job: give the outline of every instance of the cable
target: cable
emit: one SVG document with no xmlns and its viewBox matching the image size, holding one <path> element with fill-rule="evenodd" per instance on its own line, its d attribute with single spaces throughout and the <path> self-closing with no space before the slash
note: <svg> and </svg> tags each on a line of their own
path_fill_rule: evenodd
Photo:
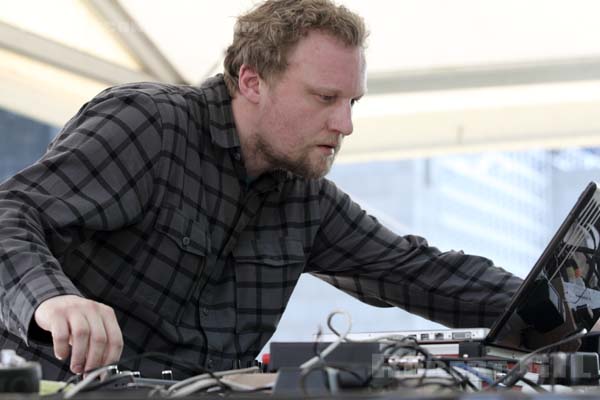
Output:
<svg viewBox="0 0 600 400">
<path fill-rule="evenodd" d="M 259 372 L 259 368 L 256 366 L 247 368 L 234 370 L 220 371 L 211 373 L 207 373 L 189 378 L 172 385 L 166 392 L 166 397 L 171 397 L 175 398 L 187 396 L 198 391 L 203 390 L 221 383 L 228 388 L 233 390 L 244 391 L 245 389 L 238 385 L 230 383 L 224 384 L 221 382 L 220 377 L 236 374 L 254 373 Z"/>
<path fill-rule="evenodd" d="M 151 357 L 173 361 L 174 357 L 168 354 L 157 352 L 147 352 L 123 359 L 119 363 L 102 366 L 86 371 L 82 374 L 74 375 L 67 380 L 65 386 L 56 393 L 64 393 L 63 397 L 66 399 L 73 397 L 77 393 L 95 388 L 97 385 L 93 382 L 99 377 L 108 372 L 111 367 L 117 367 L 137 360 Z M 221 380 L 211 372 L 203 368 L 188 362 L 180 360 L 176 360 L 178 364 L 194 371 L 204 372 L 218 382 Z M 66 389 L 69 383 L 74 383 L 72 382 L 80 378 L 81 380 L 68 389 Z M 81 378 L 85 374 L 85 378 L 81 379 Z"/>
<path fill-rule="evenodd" d="M 329 314 L 327 321 L 327 324 L 334 334 L 338 335 L 338 339 L 332 343 L 319 354 L 300 365 L 301 370 L 306 370 L 310 368 L 320 362 L 323 362 L 323 359 L 339 346 L 344 340 L 345 342 L 347 336 L 350 332 L 352 325 L 351 318 L 350 314 L 344 311 L 334 311 Z M 343 315 L 347 317 L 348 325 L 346 332 L 341 334 L 336 330 L 332 327 L 332 320 L 334 316 L 339 314 Z"/>
<path fill-rule="evenodd" d="M 424 356 L 424 361 L 426 366 L 425 371 L 420 377 L 416 378 L 420 382 L 414 387 L 418 387 L 422 384 L 428 384 L 425 380 L 427 377 L 427 366 L 431 363 L 438 363 L 439 368 L 446 372 L 453 382 L 453 387 L 460 387 L 464 390 L 467 386 L 475 391 L 479 390 L 470 380 L 468 376 L 463 376 L 452 367 L 447 361 L 442 358 L 433 356 L 427 349 L 417 344 L 415 339 L 411 337 L 398 337 L 398 335 L 387 335 L 382 337 L 365 341 L 380 341 L 377 339 L 384 339 L 392 342 L 381 350 L 385 355 L 390 356 L 396 355 L 401 350 L 408 350 Z M 377 365 L 373 367 L 372 372 L 366 380 L 367 384 L 371 384 L 373 380 L 386 363 L 385 356 Z"/>
<path fill-rule="evenodd" d="M 491 378 L 481 373 L 481 372 L 474 368 L 463 363 L 460 363 L 456 364 L 452 364 L 454 367 L 462 369 L 474 375 L 482 381 L 490 385 L 492 385 L 494 382 Z"/>
<path fill-rule="evenodd" d="M 316 340 L 314 350 L 315 356 L 306 361 L 300 365 L 300 380 L 299 384 L 304 395 L 307 396 L 305 384 L 308 376 L 316 371 L 322 371 L 325 375 L 325 380 L 328 384 L 329 390 L 334 394 L 337 390 L 337 382 L 334 382 L 337 373 L 337 369 L 330 366 L 324 359 L 339 346 L 343 342 L 347 340 L 347 335 L 351 332 L 352 323 L 350 314 L 341 310 L 337 310 L 329 313 L 327 320 L 327 327 L 339 338 L 333 342 L 322 351 L 318 352 L 318 346 Z M 338 314 L 346 316 L 348 325 L 346 331 L 343 333 L 338 332 L 332 325 L 332 318 Z M 319 328 L 318 336 L 321 336 L 321 329 Z"/>
<path fill-rule="evenodd" d="M 431 359 L 431 354 L 424 348 L 420 346 L 410 339 L 405 337 L 403 337 L 395 342 L 383 348 L 382 351 L 383 355 L 391 356 L 395 355 L 399 350 L 409 350 L 413 351 L 418 354 L 422 354 L 425 358 L 425 362 L 428 363 Z M 366 383 L 370 384 L 375 376 L 377 375 L 386 363 L 385 357 L 382 357 L 381 361 L 372 369 L 371 374 L 367 378 Z"/>
<path fill-rule="evenodd" d="M 540 348 L 528 354 L 519 360 L 514 367 L 509 370 L 505 376 L 497 380 L 487 388 L 489 390 L 497 387 L 502 384 L 505 386 L 510 387 L 523 378 L 527 370 L 523 370 L 522 366 L 526 365 L 533 357 L 545 351 L 550 349 L 572 341 L 577 340 L 591 334 L 588 334 L 587 329 L 583 329 L 563 339 Z M 596 335 L 599 333 L 593 333 Z"/>
<path fill-rule="evenodd" d="M 96 369 L 88 373 L 86 377 L 78 383 L 69 389 L 64 392 L 63 399 L 69 399 L 86 388 L 89 385 L 97 378 L 101 376 L 103 373 L 107 372 L 112 365 L 108 365 L 103 367 Z"/>
<path fill-rule="evenodd" d="M 534 389 L 536 392 L 541 393 L 549 393 L 549 391 L 545 389 L 535 382 L 532 381 L 524 376 L 519 379 Z"/>
<path fill-rule="evenodd" d="M 307 390 L 306 385 L 306 380 L 312 373 L 317 372 L 321 372 L 324 376 L 323 382 L 324 381 L 329 389 L 331 389 L 329 385 L 329 379 L 332 375 L 327 372 L 328 367 L 324 365 L 319 365 L 310 367 L 301 371 L 299 383 L 300 388 L 304 397 L 306 398 L 311 397 Z"/>
<path fill-rule="evenodd" d="M 461 375 L 446 362 L 441 359 L 434 358 L 428 351 L 417 344 L 415 338 L 407 337 L 400 337 L 397 335 L 385 335 L 380 337 L 363 340 L 352 340 L 347 337 L 351 329 L 351 318 L 349 314 L 343 311 L 335 311 L 329 314 L 327 322 L 328 328 L 339 338 L 319 354 L 305 362 L 300 367 L 304 373 L 313 371 L 312 367 L 321 361 L 323 368 L 328 366 L 323 359 L 344 341 L 355 342 L 376 342 L 381 343 L 387 341 L 392 342 L 389 346 L 383 349 L 384 353 L 388 352 L 391 348 L 393 356 L 398 350 L 407 349 L 425 355 L 425 362 L 436 361 L 440 362 L 444 371 L 452 378 L 456 385 L 465 388 L 468 386 L 474 390 L 478 389 L 468 378 Z M 348 328 L 343 334 L 337 331 L 332 325 L 332 318 L 337 314 L 344 314 L 348 319 Z M 365 381 L 365 385 L 369 385 L 372 381 L 375 374 L 379 372 L 385 363 L 385 357 L 377 366 L 373 368 L 370 374 Z M 421 381 L 425 378 L 421 376 Z"/>
<path fill-rule="evenodd" d="M 120 367 L 137 360 L 149 358 L 154 358 L 167 361 L 178 367 L 187 369 L 194 373 L 202 372 L 203 373 L 210 373 L 210 371 L 203 367 L 194 363 L 183 360 L 177 359 L 172 355 L 170 354 L 159 352 L 147 352 L 139 354 L 124 359 L 119 361 L 116 365 Z"/>
</svg>

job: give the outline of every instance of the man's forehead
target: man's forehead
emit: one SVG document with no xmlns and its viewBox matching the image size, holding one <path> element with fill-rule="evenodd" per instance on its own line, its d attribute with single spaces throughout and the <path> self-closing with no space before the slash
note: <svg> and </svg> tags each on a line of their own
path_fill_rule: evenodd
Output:
<svg viewBox="0 0 600 400">
<path fill-rule="evenodd" d="M 342 93 L 351 97 L 359 97 L 366 92 L 366 65 L 364 51 L 361 47 L 347 46 L 333 38 L 321 35 L 321 37 L 302 39 L 308 42 L 302 43 L 288 57 L 288 69 L 296 78 L 300 78 L 304 84 L 315 90 L 325 90 L 329 92 Z"/>
<path fill-rule="evenodd" d="M 303 83 L 310 89 L 329 94 L 342 95 L 354 98 L 363 96 L 367 90 L 366 70 L 363 62 L 363 66 L 354 70 L 348 67 L 346 70 L 326 69 L 307 70 L 307 73 L 301 75 Z"/>
</svg>

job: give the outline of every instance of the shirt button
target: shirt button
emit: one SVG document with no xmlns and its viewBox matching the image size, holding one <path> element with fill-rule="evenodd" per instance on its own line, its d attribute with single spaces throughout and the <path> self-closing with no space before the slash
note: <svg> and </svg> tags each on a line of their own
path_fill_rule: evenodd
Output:
<svg viewBox="0 0 600 400">
<path fill-rule="evenodd" d="M 241 154 L 239 152 L 235 152 L 233 156 L 234 156 L 234 157 L 237 161 L 241 160 Z"/>
<path fill-rule="evenodd" d="M 207 362 L 207 368 L 212 369 L 213 367 L 213 361 L 212 359 L 208 359 Z"/>
<path fill-rule="evenodd" d="M 209 310 L 205 307 L 202 308 L 202 313 L 204 316 L 208 316 L 209 312 Z"/>
<path fill-rule="evenodd" d="M 190 243 L 190 238 L 186 236 L 186 237 L 183 238 L 182 241 L 183 246 L 188 246 Z"/>
</svg>

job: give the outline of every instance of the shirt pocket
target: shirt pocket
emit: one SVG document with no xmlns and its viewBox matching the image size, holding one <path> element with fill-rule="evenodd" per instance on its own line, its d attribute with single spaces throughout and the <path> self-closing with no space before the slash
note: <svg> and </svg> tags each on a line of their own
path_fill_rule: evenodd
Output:
<svg viewBox="0 0 600 400">
<path fill-rule="evenodd" d="M 304 268 L 305 258 L 302 241 L 286 238 L 274 238 L 257 240 L 241 241 L 233 251 L 233 256 L 235 260 L 236 308 L 237 315 L 236 326 L 236 333 L 254 333 L 265 335 L 262 341 L 266 342 L 274 331 L 283 313 L 295 286 Z"/>
<path fill-rule="evenodd" d="M 128 288 L 132 295 L 162 317 L 174 323 L 178 323 L 202 272 L 210 249 L 210 239 L 206 220 L 195 220 L 189 218 L 176 209 L 172 208 L 163 208 L 159 211 L 155 226 L 155 233 L 147 243 L 146 254 L 146 259 L 140 259 L 134 269 L 134 275 Z"/>
</svg>

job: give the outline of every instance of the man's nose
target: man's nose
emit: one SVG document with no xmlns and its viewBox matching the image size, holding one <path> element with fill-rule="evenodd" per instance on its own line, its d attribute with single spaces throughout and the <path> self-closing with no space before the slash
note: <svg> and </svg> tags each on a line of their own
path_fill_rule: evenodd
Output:
<svg viewBox="0 0 600 400">
<path fill-rule="evenodd" d="M 352 113 L 352 106 L 350 102 L 346 103 L 345 102 L 337 106 L 335 110 L 331 117 L 329 123 L 329 129 L 340 133 L 345 136 L 349 135 L 353 132 Z"/>
</svg>

